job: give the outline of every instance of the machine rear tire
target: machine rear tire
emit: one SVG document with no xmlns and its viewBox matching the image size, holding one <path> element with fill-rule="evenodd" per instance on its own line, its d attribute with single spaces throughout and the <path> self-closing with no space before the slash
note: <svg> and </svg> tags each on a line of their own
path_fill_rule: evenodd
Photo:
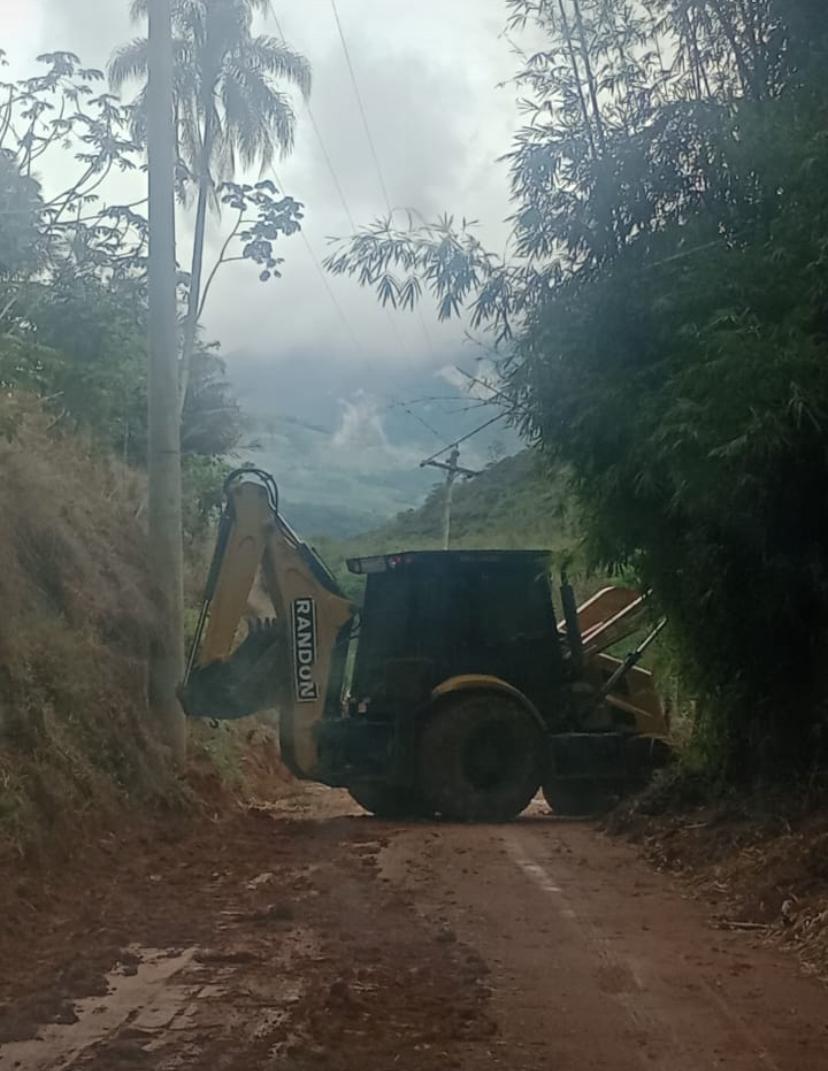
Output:
<svg viewBox="0 0 828 1071">
<path fill-rule="evenodd" d="M 420 782 L 427 804 L 445 818 L 460 821 L 507 821 L 517 817 L 537 794 L 541 778 L 542 734 L 532 715 L 513 699 L 496 693 L 473 693 L 444 700 L 425 727 L 420 744 Z"/>
<path fill-rule="evenodd" d="M 348 791 L 351 798 L 365 810 L 379 819 L 398 820 L 429 817 L 429 811 L 421 795 L 415 789 L 406 789 L 377 782 L 368 782 L 349 786 Z"/>
</svg>

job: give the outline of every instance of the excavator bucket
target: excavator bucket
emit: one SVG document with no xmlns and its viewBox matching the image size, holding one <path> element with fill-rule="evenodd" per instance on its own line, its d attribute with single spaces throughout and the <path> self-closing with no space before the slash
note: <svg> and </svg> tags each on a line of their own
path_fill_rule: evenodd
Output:
<svg viewBox="0 0 828 1071">
<path fill-rule="evenodd" d="M 185 711 L 191 717 L 221 720 L 235 720 L 263 710 L 277 708 L 281 703 L 289 687 L 287 641 L 279 622 L 274 620 L 252 622 L 246 638 L 229 658 L 212 662 L 205 666 L 193 668 L 180 691 L 180 700 Z"/>
</svg>

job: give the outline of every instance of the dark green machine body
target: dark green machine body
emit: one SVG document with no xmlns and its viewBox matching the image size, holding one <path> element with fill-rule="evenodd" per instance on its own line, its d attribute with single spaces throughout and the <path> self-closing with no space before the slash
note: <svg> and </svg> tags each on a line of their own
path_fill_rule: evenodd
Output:
<svg viewBox="0 0 828 1071">
<path fill-rule="evenodd" d="M 435 690 L 454 678 L 480 676 L 499 679 L 523 695 L 550 732 L 564 732 L 571 724 L 571 704 L 567 687 L 572 675 L 568 647 L 559 637 L 549 573 L 549 553 L 540 551 L 409 552 L 375 559 L 357 559 L 349 564 L 354 572 L 367 572 L 364 604 L 357 629 L 356 651 L 345 715 L 327 718 L 319 727 L 320 759 L 331 783 L 342 785 L 376 779 L 402 785 L 412 784 L 416 776 L 416 738 L 420 722 L 429 715 Z"/>
</svg>

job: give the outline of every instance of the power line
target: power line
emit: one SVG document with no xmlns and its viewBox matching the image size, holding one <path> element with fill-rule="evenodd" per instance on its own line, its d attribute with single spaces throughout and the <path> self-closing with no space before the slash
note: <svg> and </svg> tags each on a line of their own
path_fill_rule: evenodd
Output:
<svg viewBox="0 0 828 1071">
<path fill-rule="evenodd" d="M 322 152 L 345 214 L 351 228 L 352 232 L 356 232 L 357 228 L 345 196 L 344 191 L 338 177 L 315 117 L 309 105 L 307 105 L 306 110 L 319 145 Z"/>
<path fill-rule="evenodd" d="M 348 332 L 356 350 L 360 350 L 360 345 L 352 326 L 342 306 L 336 296 L 330 284 L 327 274 L 317 256 L 303 227 L 299 227 L 299 233 L 317 272 L 327 295 L 338 316 Z M 285 187 L 274 170 L 274 177 L 278 187 L 284 191 Z"/>
<path fill-rule="evenodd" d="M 327 274 L 315 253 L 305 232 L 302 229 L 301 234 L 305 245 L 309 253 L 327 294 L 349 334 L 356 350 L 360 350 L 360 344 L 350 322 L 347 317 L 330 284 Z"/>
<path fill-rule="evenodd" d="M 374 162 L 378 180 L 390 219 L 394 212 L 388 190 L 379 156 L 369 123 L 363 99 L 337 7 L 336 0 L 331 0 L 331 4 L 349 72 L 355 96 L 357 100 L 366 136 Z M 433 355 L 435 350 L 421 311 L 418 307 L 417 313 L 420 326 L 428 348 Z"/>
<path fill-rule="evenodd" d="M 421 467 L 429 464 L 438 458 L 447 451 L 457 447 L 508 415 L 505 411 L 498 415 L 483 424 L 442 449 L 431 456 L 421 463 Z"/>
<path fill-rule="evenodd" d="M 363 126 L 373 159 L 379 184 L 390 216 L 394 214 L 387 186 L 371 129 L 353 62 L 335 0 L 331 0 L 332 8 L 356 100 L 359 108 Z M 353 234 L 357 229 L 354 217 L 324 138 L 309 101 L 304 103 L 306 112 L 344 213 Z M 404 356 L 410 356 L 409 351 L 390 312 L 386 309 L 386 315 L 397 343 Z M 417 314 L 422 334 L 429 352 L 434 355 L 436 351 L 421 310 L 417 308 Z M 277 14 L 273 11 L 274 24 L 281 38 L 286 41 L 285 34 Z"/>
<path fill-rule="evenodd" d="M 344 213 L 352 232 L 356 233 L 357 227 L 331 156 L 310 104 L 306 102 L 305 108 L 313 130 Z M 373 154 L 379 180 L 389 212 L 391 212 L 390 202 L 360 92 L 337 10 L 334 3 L 334 11 L 355 94 L 360 107 L 363 125 Z M 404 357 L 410 357 L 408 349 L 396 324 L 387 307 L 384 311 L 397 344 Z M 286 40 L 283 28 L 275 11 L 273 17 L 277 31 L 282 39 Z M 421 325 L 429 347 L 433 349 L 420 313 Z M 318 269 L 324 272 L 320 265 L 317 257 L 311 252 Z M 326 279 L 326 289 L 331 292 Z M 340 315 L 344 317 L 340 309 Z M 349 329 L 352 336 L 353 331 Z"/>
<path fill-rule="evenodd" d="M 526 409 L 518 404 L 502 391 L 494 387 L 488 382 L 470 374 L 458 365 L 454 365 L 457 372 L 467 378 L 474 387 L 476 385 L 481 386 L 487 390 L 493 395 L 493 399 L 505 403 L 510 411 L 526 412 Z M 491 404 L 485 401 L 481 404 Z"/>
<path fill-rule="evenodd" d="M 438 431 L 428 422 L 417 413 L 410 408 L 407 404 L 392 394 L 389 395 L 395 407 L 401 408 L 410 416 L 416 420 L 440 441 L 444 441 L 444 435 Z"/>
<path fill-rule="evenodd" d="M 356 348 L 359 349 L 359 343 L 351 325 L 329 282 L 326 274 L 304 230 L 300 229 L 301 236 L 322 282 L 328 297 L 349 334 Z M 307 111 L 313 125 L 319 144 L 340 197 L 343 208 L 353 229 L 356 230 L 348 205 L 320 131 L 309 107 Z M 407 404 L 393 394 L 389 396 L 393 403 L 418 422 L 438 440 L 444 441 L 444 436 Z M 398 326 L 386 308 L 386 316 L 402 353 L 408 357 L 408 350 L 399 331 Z M 284 39 L 284 34 L 274 11 L 274 20 L 280 36 Z M 278 175 L 274 173 L 277 184 L 284 189 Z M 421 317 L 424 334 L 428 335 Z"/>
<path fill-rule="evenodd" d="M 369 123 L 363 99 L 335 0 L 331 0 L 333 12 L 366 136 L 373 158 L 379 183 L 390 215 L 393 211 L 382 169 Z M 352 232 L 356 233 L 357 227 L 341 182 L 310 103 L 305 101 L 305 109 L 337 195 Z M 302 237 L 328 296 L 358 350 L 359 344 L 354 331 L 332 289 L 326 274 L 303 229 Z M 410 358 L 410 352 L 394 319 L 389 310 L 385 308 L 385 313 L 396 342 L 404 358 Z M 417 309 L 419 323 L 428 348 L 433 355 L 435 350 L 420 309 Z M 272 14 L 276 29 L 284 42 L 286 37 L 277 13 L 273 9 Z"/>
<path fill-rule="evenodd" d="M 388 192 L 379 158 L 371 131 L 362 95 L 360 90 L 351 56 L 337 7 L 336 0 L 331 0 L 331 5 L 336 23 L 339 36 L 350 75 L 351 81 L 360 112 L 366 136 L 374 162 L 379 182 L 390 217 L 394 213 Z"/>
<path fill-rule="evenodd" d="M 310 122 L 341 204 L 345 215 L 353 232 L 357 229 L 343 189 L 310 103 L 306 101 L 304 107 Z M 283 29 L 277 14 L 273 11 L 273 18 L 276 29 L 283 41 L 287 41 Z"/>
</svg>

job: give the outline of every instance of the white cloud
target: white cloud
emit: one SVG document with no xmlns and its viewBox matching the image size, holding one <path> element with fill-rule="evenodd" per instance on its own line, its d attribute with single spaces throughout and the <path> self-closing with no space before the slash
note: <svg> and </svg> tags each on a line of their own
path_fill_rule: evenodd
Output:
<svg viewBox="0 0 828 1071">
<path fill-rule="evenodd" d="M 491 402 L 497 398 L 497 393 L 503 389 L 503 383 L 493 359 L 483 358 L 477 362 L 473 373 L 465 373 L 455 364 L 446 365 L 437 370 L 436 376 L 443 381 L 473 399 L 483 402 Z"/>
<path fill-rule="evenodd" d="M 333 469 L 359 469 L 366 472 L 416 468 L 421 460 L 421 452 L 416 446 L 391 442 L 385 426 L 385 418 L 389 410 L 389 401 L 358 389 L 351 397 L 339 399 L 340 418 L 331 441 L 332 453 L 329 461 Z"/>
<path fill-rule="evenodd" d="M 388 443 L 383 425 L 380 400 L 360 390 L 352 398 L 340 400 L 341 414 L 340 422 L 334 434 L 332 442 L 334 449 L 346 451 L 379 447 L 386 448 Z"/>
</svg>

